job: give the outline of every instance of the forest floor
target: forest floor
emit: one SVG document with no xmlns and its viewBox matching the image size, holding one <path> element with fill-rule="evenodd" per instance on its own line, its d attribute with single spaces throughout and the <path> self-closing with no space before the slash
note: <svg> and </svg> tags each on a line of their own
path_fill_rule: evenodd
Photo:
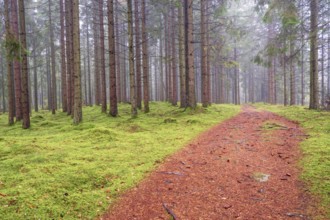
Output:
<svg viewBox="0 0 330 220">
<path fill-rule="evenodd" d="M 309 195 L 304 184 L 300 178 L 301 170 L 297 164 L 302 156 L 299 143 L 308 137 L 299 127 L 298 123 L 290 121 L 270 112 L 258 110 L 249 106 L 245 106 L 240 114 L 218 125 L 201 135 L 183 149 L 170 157 L 144 180 L 134 188 L 125 193 L 118 201 L 101 219 L 217 219 L 310 219 L 316 216 L 316 203 Z"/>
</svg>

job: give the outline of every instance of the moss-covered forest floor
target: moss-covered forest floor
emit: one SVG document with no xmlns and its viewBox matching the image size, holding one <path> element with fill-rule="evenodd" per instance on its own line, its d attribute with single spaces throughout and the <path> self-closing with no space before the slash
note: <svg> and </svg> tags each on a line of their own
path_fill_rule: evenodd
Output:
<svg viewBox="0 0 330 220">
<path fill-rule="evenodd" d="M 194 111 L 188 110 L 184 111 L 167 103 L 150 103 L 151 112 L 147 114 L 140 112 L 138 118 L 132 119 L 130 115 L 130 105 L 122 104 L 119 109 L 120 117 L 113 118 L 101 113 L 100 107 L 83 107 L 83 123 L 78 126 L 73 126 L 71 118 L 64 113 L 59 112 L 53 116 L 49 111 L 33 112 L 31 119 L 31 129 L 25 131 L 21 127 L 21 123 L 17 123 L 13 126 L 7 126 L 7 114 L 0 114 L 0 220 L 37 219 L 93 219 L 103 214 L 122 192 L 134 186 L 167 157 L 183 147 L 197 135 L 214 125 L 237 114 L 240 110 L 240 106 L 228 105 L 213 105 L 207 109 L 199 107 Z"/>
<path fill-rule="evenodd" d="M 300 128 L 297 122 L 290 121 L 278 115 L 250 107 L 244 107 L 241 113 L 204 133 L 180 151 L 169 157 L 161 165 L 136 187 L 124 194 L 119 200 L 101 219 L 217 219 L 328 219 L 329 215 L 329 185 L 327 172 L 329 171 L 329 149 L 327 140 L 328 136 L 321 137 L 327 133 L 329 128 L 326 122 L 329 118 L 329 113 L 311 112 L 305 113 L 303 108 L 291 109 L 284 109 L 273 107 L 273 110 L 294 120 L 295 113 L 299 112 L 298 117 L 305 129 Z M 318 130 L 321 141 L 315 142 L 315 131 L 313 126 L 309 128 L 301 120 L 318 120 L 320 116 L 325 122 L 319 121 Z M 313 114 L 319 117 L 306 119 Z"/>
</svg>

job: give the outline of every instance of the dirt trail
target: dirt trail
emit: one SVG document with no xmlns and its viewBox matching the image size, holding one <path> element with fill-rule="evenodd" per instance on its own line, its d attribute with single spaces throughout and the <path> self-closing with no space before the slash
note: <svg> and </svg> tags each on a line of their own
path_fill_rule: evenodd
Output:
<svg viewBox="0 0 330 220">
<path fill-rule="evenodd" d="M 300 155 L 298 144 L 305 137 L 298 125 L 283 118 L 268 112 L 255 111 L 252 107 L 244 107 L 242 113 L 235 117 L 222 123 L 201 135 L 185 148 L 169 158 L 153 173 L 135 188 L 124 194 L 117 204 L 104 215 L 102 219 L 124 220 L 131 219 L 175 219 L 186 220 L 203 219 L 207 220 L 218 219 L 309 219 L 306 212 L 308 198 L 303 193 L 302 183 L 298 180 L 299 170 L 295 165 Z"/>
</svg>

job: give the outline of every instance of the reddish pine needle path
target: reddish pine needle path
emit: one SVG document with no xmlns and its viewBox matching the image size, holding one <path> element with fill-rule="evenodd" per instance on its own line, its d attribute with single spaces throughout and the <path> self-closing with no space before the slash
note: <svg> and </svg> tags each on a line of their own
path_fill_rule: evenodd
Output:
<svg viewBox="0 0 330 220">
<path fill-rule="evenodd" d="M 135 188 L 124 194 L 117 204 L 108 211 L 101 219 L 125 220 L 130 219 L 139 219 L 143 220 L 156 219 L 175 219 L 186 220 L 203 219 L 208 220 L 219 219 L 311 219 L 308 215 L 308 196 L 304 194 L 303 186 L 298 177 L 300 171 L 296 165 L 300 155 L 298 143 L 306 137 L 296 124 L 269 112 L 255 110 L 251 107 L 244 107 L 242 112 L 238 116 L 226 121 L 204 133 L 182 150 L 167 159 L 162 165 Z"/>
</svg>

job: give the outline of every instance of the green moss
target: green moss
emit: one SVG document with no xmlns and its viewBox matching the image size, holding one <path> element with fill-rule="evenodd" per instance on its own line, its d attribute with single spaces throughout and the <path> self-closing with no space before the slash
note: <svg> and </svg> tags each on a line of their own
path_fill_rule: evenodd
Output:
<svg viewBox="0 0 330 220">
<path fill-rule="evenodd" d="M 200 107 L 195 110 L 183 110 L 166 103 L 151 103 L 149 107 L 153 110 L 147 114 L 140 112 L 139 116 L 133 120 L 130 116 L 130 105 L 124 104 L 119 106 L 120 115 L 116 119 L 100 113 L 100 107 L 84 107 L 84 122 L 77 126 L 72 126 L 72 119 L 64 113 L 53 115 L 46 111 L 33 113 L 31 130 L 22 130 L 20 123 L 7 127 L 7 115 L 0 115 L 0 215 L 2 219 L 93 219 L 104 212 L 122 192 L 138 183 L 146 174 L 154 169 L 167 156 L 172 154 L 181 148 L 198 134 L 217 123 L 231 117 L 239 112 L 239 107 L 231 105 L 212 105 L 208 110 Z M 163 123 L 166 118 L 174 119 L 176 123 Z"/>
<path fill-rule="evenodd" d="M 301 148 L 303 153 L 303 157 L 299 164 L 303 170 L 301 177 L 310 186 L 311 192 L 318 196 L 321 200 L 321 204 L 326 214 L 326 218 L 330 220 L 330 142 L 330 112 L 311 110 L 302 107 L 294 106 L 288 107 L 256 104 L 260 108 L 269 110 L 299 123 L 305 130 L 305 131 L 310 137 L 301 143 Z"/>
</svg>

